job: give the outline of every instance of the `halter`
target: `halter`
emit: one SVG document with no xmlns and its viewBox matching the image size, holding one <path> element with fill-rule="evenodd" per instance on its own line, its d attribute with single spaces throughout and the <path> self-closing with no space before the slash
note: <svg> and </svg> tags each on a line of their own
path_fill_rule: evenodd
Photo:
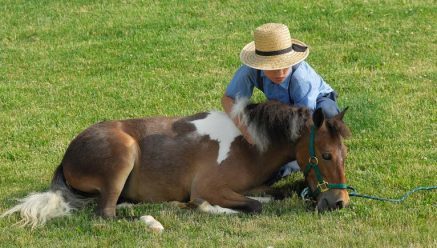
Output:
<svg viewBox="0 0 437 248">
<path fill-rule="evenodd" d="M 309 150 L 310 156 L 309 161 L 305 168 L 304 173 L 306 179 L 308 175 L 312 168 L 314 170 L 318 183 L 315 191 L 311 193 L 311 189 L 309 188 L 310 193 L 313 197 L 317 197 L 319 194 L 327 191 L 330 189 L 349 189 L 350 187 L 346 184 L 341 183 L 337 184 L 334 184 L 326 182 L 323 178 L 323 176 L 318 165 L 318 160 L 315 153 L 315 147 L 314 143 L 315 139 L 315 134 L 316 130 L 313 124 L 310 129 L 310 137 Z"/>
</svg>

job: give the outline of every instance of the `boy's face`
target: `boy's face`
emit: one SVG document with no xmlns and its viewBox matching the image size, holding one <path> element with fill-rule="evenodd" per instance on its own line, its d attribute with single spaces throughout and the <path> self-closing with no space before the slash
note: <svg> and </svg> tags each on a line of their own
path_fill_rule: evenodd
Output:
<svg viewBox="0 0 437 248">
<path fill-rule="evenodd" d="M 275 70 L 264 70 L 265 75 L 270 79 L 273 83 L 278 84 L 282 83 L 287 76 L 291 73 L 292 69 L 292 67 L 290 67 L 288 68 L 281 69 Z"/>
</svg>

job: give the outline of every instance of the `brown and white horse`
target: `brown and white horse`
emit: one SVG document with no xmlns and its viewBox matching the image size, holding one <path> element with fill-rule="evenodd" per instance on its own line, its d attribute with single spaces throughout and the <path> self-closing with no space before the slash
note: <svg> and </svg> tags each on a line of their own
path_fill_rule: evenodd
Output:
<svg viewBox="0 0 437 248">
<path fill-rule="evenodd" d="M 159 117 L 101 122 L 90 127 L 78 135 L 68 147 L 61 163 L 55 171 L 49 192 L 31 194 L 22 200 L 20 204 L 5 212 L 3 216 L 19 212 L 24 223 L 32 225 L 44 224 L 48 219 L 68 214 L 71 210 L 79 208 L 91 200 L 97 200 L 97 213 L 105 217 L 114 217 L 116 213 L 116 204 L 123 201 L 132 202 L 162 202 L 175 201 L 198 205 L 208 202 L 212 212 L 261 212 L 262 206 L 259 201 L 245 196 L 245 194 L 263 185 L 288 161 L 297 160 L 302 170 L 309 159 L 310 130 L 313 125 L 317 133 L 314 139 L 315 154 L 319 159 L 319 168 L 326 182 L 341 184 L 346 183 L 344 172 L 344 160 L 347 154 L 342 139 L 350 134 L 342 120 L 344 112 L 331 119 L 325 119 L 320 109 L 312 116 L 306 108 L 298 108 L 271 101 L 257 104 L 249 104 L 247 100 L 241 100 L 236 103 L 232 114 L 248 126 L 248 130 L 256 144 L 251 145 L 245 141 L 239 130 L 225 113 L 216 111 L 196 114 L 188 117 Z M 343 189 L 331 189 L 317 195 L 318 210 L 334 209 L 347 206 L 349 199 L 347 191 Z M 315 190 L 318 183 L 313 171 L 305 178 L 310 187 Z"/>
</svg>

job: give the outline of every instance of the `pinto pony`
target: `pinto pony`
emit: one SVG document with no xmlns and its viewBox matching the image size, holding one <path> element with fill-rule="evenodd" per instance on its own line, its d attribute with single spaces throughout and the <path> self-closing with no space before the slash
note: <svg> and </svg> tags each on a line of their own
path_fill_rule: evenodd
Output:
<svg viewBox="0 0 437 248">
<path fill-rule="evenodd" d="M 264 185 L 288 161 L 297 160 L 302 170 L 306 172 L 306 180 L 313 192 L 319 188 L 315 170 L 307 171 L 304 167 L 310 159 L 310 144 L 314 146 L 315 156 L 310 160 L 318 159 L 318 170 L 324 181 L 334 184 L 345 184 L 344 165 L 346 154 L 343 138 L 349 136 L 349 131 L 343 122 L 344 111 L 331 119 L 325 119 L 321 110 L 317 110 L 312 116 L 306 108 L 293 107 L 272 101 L 256 104 L 250 104 L 244 99 L 236 102 L 231 118 L 239 118 L 246 126 L 256 145 L 248 144 L 226 113 L 216 111 L 196 114 L 188 117 L 159 117 L 101 122 L 86 129 L 71 142 L 60 164 L 55 171 L 49 192 L 31 194 L 18 205 L 5 212 L 3 216 L 19 211 L 24 224 L 35 225 L 43 224 L 49 219 L 69 214 L 73 210 L 84 206 L 87 202 L 97 200 L 97 213 L 104 217 L 116 217 L 116 204 L 122 202 L 163 202 L 174 201 L 198 205 L 208 202 L 211 209 L 234 213 L 238 211 L 257 213 L 263 209 L 260 201 L 244 196 L 249 192 Z M 317 207 L 320 211 L 348 206 L 349 196 L 345 189 L 335 188 L 322 190 L 316 197 Z"/>
</svg>

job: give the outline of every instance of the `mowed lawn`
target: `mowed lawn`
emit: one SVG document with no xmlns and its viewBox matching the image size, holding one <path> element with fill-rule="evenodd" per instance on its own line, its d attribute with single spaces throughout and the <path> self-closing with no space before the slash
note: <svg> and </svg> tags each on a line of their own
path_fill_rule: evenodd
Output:
<svg viewBox="0 0 437 248">
<path fill-rule="evenodd" d="M 350 151 L 346 163 L 348 182 L 361 192 L 386 197 L 398 197 L 413 187 L 437 184 L 437 153 L 436 149 L 437 105 L 437 5 L 433 0 L 411 1 L 303 1 L 40 1 L 0 0 L 0 213 L 12 207 L 18 199 L 32 192 L 44 191 L 48 188 L 54 168 L 58 165 L 68 144 L 81 130 L 98 121 L 160 115 L 186 115 L 213 109 L 221 109 L 220 100 L 227 84 L 240 64 L 238 55 L 242 47 L 252 40 L 252 31 L 265 22 L 280 22 L 288 25 L 293 36 L 310 45 L 309 62 L 340 95 L 340 107 L 350 107 L 345 120 L 354 134 L 346 143 Z M 437 247 L 437 191 L 415 193 L 402 204 L 396 204 L 353 198 L 349 208 L 321 215 L 309 210 L 297 196 L 264 205 L 263 213 L 256 215 L 215 216 L 193 211 L 176 209 L 168 204 L 141 204 L 131 210 L 122 210 L 118 220 L 105 220 L 95 217 L 93 207 L 78 211 L 70 217 L 50 221 L 46 226 L 34 230 L 12 226 L 19 218 L 0 219 L 0 247 L 300 247 Z M 167 228 L 161 235 L 150 232 L 144 225 L 130 217 L 151 214 Z M 303 175 L 294 175 L 283 184 L 299 179 Z M 257 91 L 255 99 L 262 102 L 263 98 Z"/>
</svg>

